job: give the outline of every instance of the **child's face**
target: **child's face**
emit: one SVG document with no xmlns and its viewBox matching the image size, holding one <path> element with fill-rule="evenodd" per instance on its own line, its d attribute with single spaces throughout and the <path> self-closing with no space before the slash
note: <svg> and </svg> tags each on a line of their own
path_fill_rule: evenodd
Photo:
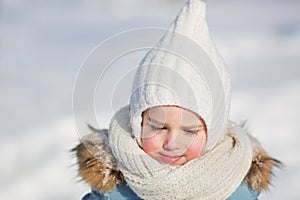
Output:
<svg viewBox="0 0 300 200">
<path fill-rule="evenodd" d="M 193 159 L 200 157 L 203 155 L 206 143 L 206 129 L 204 123 L 199 116 L 187 110 L 174 106 L 160 106 L 158 107 L 154 107 L 147 110 L 143 113 L 142 132 L 142 136 L 141 143 L 143 150 L 153 158 L 163 164 L 178 165 L 182 165 Z"/>
</svg>

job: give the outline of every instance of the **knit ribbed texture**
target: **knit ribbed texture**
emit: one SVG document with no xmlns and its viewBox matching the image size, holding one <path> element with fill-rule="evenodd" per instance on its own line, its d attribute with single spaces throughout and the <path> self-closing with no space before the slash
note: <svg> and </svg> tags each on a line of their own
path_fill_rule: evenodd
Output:
<svg viewBox="0 0 300 200">
<path fill-rule="evenodd" d="M 250 168 L 252 159 L 252 147 L 249 139 L 247 135 L 240 127 L 231 125 L 228 129 L 227 133 L 222 141 L 216 145 L 214 149 L 201 158 L 195 159 L 182 166 L 173 167 L 168 165 L 164 165 L 160 164 L 145 153 L 140 147 L 135 139 L 131 135 L 131 130 L 129 126 L 129 107 L 127 106 L 120 110 L 111 121 L 109 132 L 109 142 L 113 153 L 118 163 L 118 165 L 131 189 L 141 198 L 146 200 L 150 200 L 195 199 L 209 200 L 214 199 L 227 199 L 236 189 L 240 185 Z"/>
<path fill-rule="evenodd" d="M 210 38 L 208 29 L 205 17 L 206 13 L 204 1 L 198 0 L 190 0 L 183 8 L 164 36 L 152 50 L 148 52 L 138 67 L 134 80 L 130 102 L 130 121 L 132 128 L 133 135 L 139 139 L 141 136 L 141 130 L 142 112 L 151 107 L 158 106 L 178 106 L 193 111 L 203 118 L 208 129 L 208 138 L 206 148 L 207 153 L 219 140 L 223 138 L 228 118 L 230 103 L 230 81 L 228 73 L 222 58 L 218 53 Z"/>
</svg>

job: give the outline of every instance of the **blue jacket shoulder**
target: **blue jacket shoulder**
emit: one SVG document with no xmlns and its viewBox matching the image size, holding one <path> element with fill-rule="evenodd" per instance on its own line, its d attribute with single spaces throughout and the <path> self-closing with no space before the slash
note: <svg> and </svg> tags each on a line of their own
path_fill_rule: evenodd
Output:
<svg viewBox="0 0 300 200">
<path fill-rule="evenodd" d="M 93 191 L 90 193 L 89 193 L 82 198 L 82 200 L 142 200 L 125 184 L 123 185 L 119 185 L 114 189 L 108 193 L 102 194 L 101 193 L 97 191 Z"/>
<path fill-rule="evenodd" d="M 242 183 L 236 190 L 227 200 L 257 200 L 259 195 L 259 192 L 252 189 L 248 184 L 244 183 Z"/>
</svg>

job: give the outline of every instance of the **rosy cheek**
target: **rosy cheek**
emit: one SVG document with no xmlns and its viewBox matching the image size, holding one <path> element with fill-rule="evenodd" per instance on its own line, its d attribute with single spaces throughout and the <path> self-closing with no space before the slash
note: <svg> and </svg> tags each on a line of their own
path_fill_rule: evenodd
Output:
<svg viewBox="0 0 300 200">
<path fill-rule="evenodd" d="M 161 148 L 160 143 L 157 139 L 153 138 L 148 138 L 146 139 L 142 139 L 142 145 L 143 149 L 146 153 L 150 153 L 159 151 Z"/>
<path fill-rule="evenodd" d="M 205 146 L 205 142 L 206 144 L 205 140 L 202 139 L 204 138 L 200 139 L 196 141 L 194 141 L 194 142 L 190 147 L 189 149 L 188 147 L 187 154 L 188 160 L 191 160 L 202 156 L 204 152 Z"/>
</svg>

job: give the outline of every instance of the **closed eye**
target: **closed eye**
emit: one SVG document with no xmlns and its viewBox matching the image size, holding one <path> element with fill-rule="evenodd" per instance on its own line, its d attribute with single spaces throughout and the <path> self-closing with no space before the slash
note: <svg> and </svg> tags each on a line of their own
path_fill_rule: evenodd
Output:
<svg viewBox="0 0 300 200">
<path fill-rule="evenodd" d="M 168 128 L 164 127 L 156 126 L 152 125 L 148 125 L 150 126 L 152 130 L 165 130 Z"/>
<path fill-rule="evenodd" d="M 193 135 L 198 133 L 200 131 L 198 130 L 182 130 L 185 132 L 189 134 L 192 134 Z"/>
</svg>

